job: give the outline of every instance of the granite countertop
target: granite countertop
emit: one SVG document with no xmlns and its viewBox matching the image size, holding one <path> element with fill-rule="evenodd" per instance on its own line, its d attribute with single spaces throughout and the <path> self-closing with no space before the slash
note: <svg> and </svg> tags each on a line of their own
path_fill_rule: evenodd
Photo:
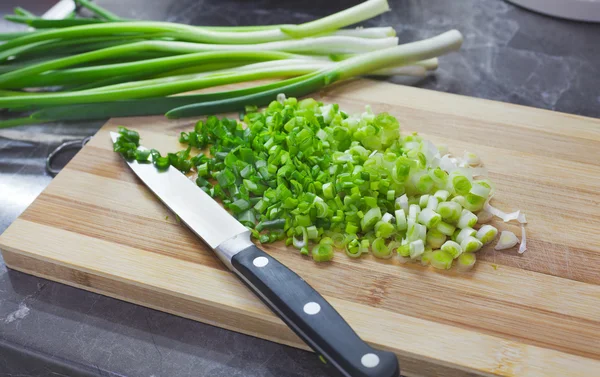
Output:
<svg viewBox="0 0 600 377">
<path fill-rule="evenodd" d="M 130 376 L 134 377 L 261 376 L 326 376 L 331 370 L 310 353 L 188 320 L 6 269 L 0 257 L 0 376 Z M 586 116 L 600 117 L 600 25 L 559 20 L 532 13 L 500 0 L 464 0 L 459 2 L 443 0 L 391 0 L 393 11 L 367 23 L 368 26 L 389 25 L 395 27 L 402 42 L 431 36 L 452 28 L 458 28 L 465 36 L 465 42 L 460 52 L 442 58 L 437 73 L 414 84 L 424 88 L 532 106 Z M 254 1 L 130 0 L 124 8 L 119 0 L 97 0 L 100 4 L 125 17 L 163 20 L 206 25 L 234 25 L 305 22 L 353 5 L 359 1 L 271 0 Z M 48 184 L 52 178 L 44 171 L 44 159 L 50 151 L 63 141 L 91 135 L 101 126 L 101 122 L 30 126 L 0 131 L 0 232 L 7 228 Z M 17 4 L 41 14 L 53 4 L 53 0 L 3 0 L 0 6 L 1 15 Z M 15 27 L 0 21 L 0 31 L 11 30 Z"/>
</svg>

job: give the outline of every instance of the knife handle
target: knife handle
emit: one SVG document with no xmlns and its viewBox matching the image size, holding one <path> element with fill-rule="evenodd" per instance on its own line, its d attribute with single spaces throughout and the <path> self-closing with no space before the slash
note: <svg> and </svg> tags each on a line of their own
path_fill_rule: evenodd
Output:
<svg viewBox="0 0 600 377">
<path fill-rule="evenodd" d="M 231 262 L 233 269 L 249 288 L 255 292 L 270 309 L 276 313 L 302 340 L 334 366 L 346 377 L 397 377 L 400 372 L 397 358 L 394 353 L 374 349 L 364 342 L 333 307 L 316 291 L 299 276 L 272 257 L 254 245 L 244 249 L 232 257 Z"/>
</svg>

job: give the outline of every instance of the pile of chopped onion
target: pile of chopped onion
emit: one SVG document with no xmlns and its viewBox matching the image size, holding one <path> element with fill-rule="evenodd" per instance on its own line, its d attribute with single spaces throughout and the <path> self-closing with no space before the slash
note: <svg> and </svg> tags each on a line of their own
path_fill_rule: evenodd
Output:
<svg viewBox="0 0 600 377">
<path fill-rule="evenodd" d="M 324 104 L 311 98 L 300 101 L 280 95 L 262 112 L 254 106 L 247 106 L 242 123 L 232 119 L 211 117 L 197 123 L 194 131 L 181 133 L 180 141 L 190 147 L 186 150 L 163 157 L 155 150 L 151 154 L 154 162 L 168 160 L 171 165 L 185 172 L 195 167 L 199 187 L 213 197 L 220 199 L 236 218 L 251 230 L 253 236 L 263 243 L 283 240 L 319 262 L 333 259 L 334 249 L 344 250 L 349 257 L 358 258 L 369 252 L 378 258 L 391 258 L 396 255 L 404 262 L 413 261 L 439 269 L 449 269 L 455 263 L 461 271 L 470 269 L 476 261 L 475 253 L 497 237 L 498 231 L 494 226 L 479 224 L 497 216 L 505 221 L 516 220 L 525 224 L 525 216 L 519 211 L 507 214 L 491 206 L 489 201 L 494 192 L 494 185 L 485 177 L 486 171 L 475 154 L 466 152 L 463 158 L 455 157 L 416 134 L 401 135 L 398 120 L 387 113 L 374 114 L 368 106 L 362 114 L 348 115 L 335 104 Z M 503 232 L 497 248 L 516 246 L 514 233 Z M 202 149 L 209 147 L 210 155 L 201 153 L 189 159 L 191 147 Z M 525 232 L 521 249 L 525 250 Z"/>
</svg>

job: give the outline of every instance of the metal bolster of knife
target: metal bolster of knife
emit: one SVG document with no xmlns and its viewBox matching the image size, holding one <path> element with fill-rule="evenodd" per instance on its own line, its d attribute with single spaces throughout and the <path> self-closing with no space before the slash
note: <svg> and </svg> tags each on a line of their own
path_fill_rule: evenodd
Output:
<svg viewBox="0 0 600 377">
<path fill-rule="evenodd" d="M 214 249 L 216 254 L 219 258 L 230 270 L 235 271 L 232 265 L 232 259 L 236 254 L 245 249 L 249 247 L 254 245 L 250 239 L 250 230 L 239 234 L 225 241 L 219 245 Z"/>
</svg>

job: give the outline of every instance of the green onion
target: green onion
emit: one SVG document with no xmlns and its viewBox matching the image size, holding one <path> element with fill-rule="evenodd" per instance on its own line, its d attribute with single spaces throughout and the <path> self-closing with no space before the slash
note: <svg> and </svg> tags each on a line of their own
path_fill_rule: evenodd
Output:
<svg viewBox="0 0 600 377">
<path fill-rule="evenodd" d="M 425 208 L 428 206 L 428 202 L 430 197 L 430 195 L 425 194 L 427 195 L 421 195 L 421 197 L 419 199 L 419 205 L 421 209 Z"/>
<path fill-rule="evenodd" d="M 493 241 L 496 237 L 498 233 L 498 230 L 494 227 L 490 225 L 484 225 L 477 231 L 476 236 L 477 240 L 478 239 L 485 245 Z"/>
<path fill-rule="evenodd" d="M 334 254 L 332 246 L 329 244 L 318 244 L 312 248 L 312 257 L 314 261 L 319 262 L 329 261 L 333 259 Z"/>
<path fill-rule="evenodd" d="M 476 234 L 476 230 L 473 229 L 469 227 L 464 228 L 459 230 L 456 230 L 455 235 L 456 236 L 452 239 L 461 245 L 462 241 L 469 237 L 474 237 Z"/>
<path fill-rule="evenodd" d="M 437 209 L 439 200 L 438 199 L 438 198 L 434 196 L 430 196 L 427 202 L 426 209 L 428 209 L 434 211 Z"/>
<path fill-rule="evenodd" d="M 316 21 L 309 22 L 301 25 L 292 25 L 282 26 L 281 30 L 285 33 L 297 38 L 313 35 L 321 32 L 333 30 L 360 22 L 378 15 L 389 10 L 389 6 L 386 0 L 370 0 L 335 14 Z"/>
<path fill-rule="evenodd" d="M 455 192 L 460 195 L 464 195 L 468 193 L 471 189 L 472 185 L 468 178 L 462 175 L 457 174 L 452 177 L 452 185 Z"/>
<path fill-rule="evenodd" d="M 261 62 L 288 59 L 298 59 L 297 55 L 274 51 L 258 51 L 196 52 L 139 61 L 100 65 L 68 69 L 74 65 L 95 61 L 127 51 L 144 51 L 152 42 L 147 41 L 123 46 L 117 46 L 42 63 L 30 65 L 19 70 L 13 71 L 8 75 L 2 75 L 0 81 L 4 86 L 15 85 L 26 87 L 34 87 L 60 85 L 87 82 L 113 76 L 118 76 L 143 73 L 150 74 L 155 74 L 168 71 L 177 68 L 193 66 L 197 67 L 199 60 L 202 64 L 213 63 L 223 64 L 225 62 Z M 164 45 L 156 45 L 157 49 L 162 50 Z"/>
<path fill-rule="evenodd" d="M 0 33 L 0 41 L 6 41 L 18 38 L 34 33 L 36 31 L 21 31 L 17 32 L 14 32 Z"/>
<path fill-rule="evenodd" d="M 15 7 L 14 10 L 14 12 L 16 15 L 30 17 L 36 17 L 34 14 L 23 8 L 19 7 Z"/>
<path fill-rule="evenodd" d="M 441 247 L 441 249 L 450 255 L 455 259 L 461 255 L 463 251 L 462 246 L 457 243 L 453 241 L 449 240 L 448 239 Z"/>
<path fill-rule="evenodd" d="M 439 190 L 435 192 L 434 196 L 441 202 L 447 201 L 450 195 L 450 194 L 448 191 L 444 190 Z"/>
<path fill-rule="evenodd" d="M 392 255 L 392 250 L 387 246 L 384 239 L 379 237 L 372 242 L 371 249 L 372 253 L 375 257 L 384 259 L 391 258 L 393 254 Z"/>
<path fill-rule="evenodd" d="M 458 256 L 457 261 L 457 267 L 459 271 L 466 271 L 471 269 L 474 265 L 476 261 L 476 257 L 474 253 L 463 253 Z"/>
<path fill-rule="evenodd" d="M 441 233 L 447 236 L 452 236 L 454 233 L 456 229 L 454 226 L 443 221 L 440 221 L 437 225 L 436 229 Z"/>
<path fill-rule="evenodd" d="M 410 244 L 408 243 L 402 245 L 397 248 L 397 254 L 401 257 L 407 258 L 410 257 Z"/>
<path fill-rule="evenodd" d="M 437 211 L 443 220 L 452 223 L 457 221 L 460 217 L 462 209 L 461 205 L 455 202 L 451 201 L 452 202 L 445 202 L 439 203 L 438 208 L 437 206 Z"/>
<path fill-rule="evenodd" d="M 87 0 L 75 0 L 75 3 L 80 6 L 84 7 L 88 9 L 98 16 L 107 20 L 112 21 L 117 21 L 122 20 L 118 16 L 106 10 Z"/>
<path fill-rule="evenodd" d="M 403 209 L 399 209 L 395 211 L 395 215 L 396 227 L 399 231 L 403 231 L 407 229 L 407 219 L 405 213 Z"/>
<path fill-rule="evenodd" d="M 408 218 L 410 219 L 417 220 L 421 210 L 420 211 L 420 206 L 416 204 L 411 204 L 409 207 L 409 213 Z"/>
<path fill-rule="evenodd" d="M 453 259 L 452 255 L 442 250 L 437 250 L 432 253 L 430 259 L 430 263 L 434 268 L 439 269 L 450 269 L 452 265 Z"/>
<path fill-rule="evenodd" d="M 458 32 L 452 31 L 430 39 L 426 43 L 416 42 L 358 55 L 338 63 L 331 68 L 309 77 L 302 81 L 274 90 L 228 100 L 218 101 L 186 106 L 175 109 L 167 113 L 167 117 L 176 118 L 203 115 L 213 112 L 221 112 L 234 111 L 249 103 L 259 105 L 265 104 L 279 93 L 283 93 L 287 96 L 299 96 L 307 94 L 339 80 L 347 79 L 370 72 L 401 61 L 407 64 L 427 59 L 455 49 L 459 47 L 462 39 Z"/>
<path fill-rule="evenodd" d="M 471 212 L 465 209 L 463 209 L 457 223 L 457 227 L 461 229 L 474 227 L 473 226 L 477 223 L 477 216 Z"/>
<path fill-rule="evenodd" d="M 446 235 L 435 229 L 432 229 L 427 232 L 426 241 L 427 241 L 427 245 L 434 249 L 438 249 L 439 248 L 443 245 L 446 240 Z"/>
<path fill-rule="evenodd" d="M 235 27 L 194 26 L 165 22 L 126 20 L 87 0 L 76 0 L 77 4 L 93 12 L 96 18 L 68 17 L 62 20 L 45 20 L 21 9 L 8 19 L 41 29 L 0 35 L 7 42 L 0 45 L 0 71 L 0 88 L 13 89 L 0 95 L 0 107 L 15 111 L 33 111 L 27 117 L 0 123 L 0 128 L 43 121 L 99 119 L 110 116 L 130 116 L 167 114 L 171 118 L 200 115 L 266 105 L 281 93 L 290 96 L 302 96 L 338 81 L 369 74 L 384 75 L 402 74 L 422 76 L 439 65 L 436 57 L 460 48 L 462 37 L 456 30 L 429 39 L 397 46 L 394 29 L 387 27 L 339 30 L 380 14 L 390 9 L 386 0 L 371 0 L 321 19 L 298 25 L 282 25 Z M 397 187 L 411 175 L 416 190 L 425 194 L 446 179 L 447 173 L 439 169 L 419 171 L 430 156 L 429 149 L 420 148 L 401 158 L 387 151 L 385 164 L 395 164 L 396 170 L 382 181 L 357 176 L 338 186 L 327 187 L 328 196 L 338 195 L 337 191 L 347 189 L 361 181 L 373 187 L 389 200 L 406 192 L 412 193 L 413 187 Z M 398 122 L 390 115 L 381 115 L 381 127 L 371 136 L 370 126 L 352 132 L 353 139 L 372 150 L 383 151 L 397 139 Z M 266 78 L 286 78 L 275 83 L 258 85 L 245 89 L 198 95 L 173 96 L 187 91 Z M 348 131 L 338 125 L 327 144 L 350 140 Z M 329 123 L 332 106 L 320 115 Z M 344 156 L 351 146 L 347 143 L 336 155 Z M 267 63 L 271 60 L 287 60 L 287 62 Z M 319 181 L 319 190 L 327 182 Z M 479 205 L 471 200 L 471 209 Z M 284 52 L 300 53 L 293 56 Z M 26 88 L 37 88 L 34 93 Z"/>
<path fill-rule="evenodd" d="M 428 208 L 425 208 L 419 213 L 418 218 L 418 222 L 424 225 L 428 228 L 433 228 L 442 220 L 441 216 L 432 210 Z"/>
<path fill-rule="evenodd" d="M 464 252 L 468 253 L 473 252 L 480 250 L 483 245 L 483 243 L 478 239 L 472 236 L 469 236 L 465 238 L 460 243 L 460 245 Z"/>
<path fill-rule="evenodd" d="M 430 249 L 426 249 L 420 258 L 421 262 L 422 265 L 425 266 L 429 265 L 431 263 L 431 259 L 433 255 L 433 251 Z"/>
<path fill-rule="evenodd" d="M 346 244 L 345 249 L 347 255 L 352 258 L 356 258 L 360 257 L 363 251 L 362 249 L 361 251 L 361 243 L 357 240 L 359 239 L 354 239 L 352 240 Z"/>
<path fill-rule="evenodd" d="M 410 258 L 414 260 L 418 258 L 424 253 L 425 249 L 424 243 L 423 240 L 419 239 L 420 240 L 412 241 L 409 245 L 409 254 Z"/>
<path fill-rule="evenodd" d="M 376 258 L 390 258 L 396 254 L 401 262 L 420 260 L 423 265 L 430 264 L 439 269 L 449 269 L 456 258 L 460 267 L 475 261 L 461 255 L 475 252 L 495 238 L 498 230 L 488 225 L 477 231 L 473 229 L 478 217 L 459 203 L 467 197 L 437 187 L 435 183 L 425 193 L 418 187 L 437 165 L 436 148 L 417 134 L 400 136 L 397 121 L 388 114 L 373 114 L 369 107 L 363 114 L 349 115 L 333 104 L 324 104 L 310 98 L 301 101 L 281 95 L 260 112 L 253 104 L 244 107 L 243 124 L 236 119 L 209 117 L 197 122 L 192 130 L 180 134 L 179 141 L 188 148 L 163 157 L 156 151 L 147 151 L 139 146 L 139 134 L 120 127 L 119 143 L 115 143 L 115 150 L 129 157 L 147 161 L 150 156 L 157 167 L 171 166 L 184 172 L 195 170 L 198 174 L 196 182 L 200 188 L 223 203 L 241 223 L 250 229 L 253 237 L 264 243 L 285 239 L 286 245 L 292 245 L 305 255 L 311 254 L 315 261 L 331 260 L 334 248 L 343 249 L 349 257 L 356 258 L 371 251 Z M 461 168 L 461 175 L 450 174 L 471 179 L 470 168 Z M 191 157 L 191 149 L 207 149 Z"/>
<path fill-rule="evenodd" d="M 389 222 L 379 221 L 375 226 L 374 230 L 377 237 L 388 238 L 395 233 L 396 229 L 396 227 L 390 223 Z"/>
<path fill-rule="evenodd" d="M 465 202 L 464 207 L 469 210 L 472 211 L 478 211 L 482 209 L 485 203 L 486 199 L 486 198 L 475 195 L 474 195 L 470 193 L 465 196 Z"/>
<path fill-rule="evenodd" d="M 408 213 L 409 211 L 409 207 L 408 198 L 406 194 L 404 194 L 395 200 L 395 209 L 401 209 L 405 212 L 403 213 Z"/>
<path fill-rule="evenodd" d="M 466 201 L 465 197 L 461 195 L 455 195 L 451 200 L 451 202 L 459 204 L 462 207 L 466 207 L 467 204 Z M 457 215 L 456 220 L 457 222 L 460 215 L 461 211 L 459 210 Z"/>
<path fill-rule="evenodd" d="M 487 185 L 481 184 L 483 183 L 474 182 L 469 192 L 469 193 L 479 197 L 486 198 L 488 197 L 491 191 L 491 187 Z"/>
<path fill-rule="evenodd" d="M 375 207 L 368 210 L 365 214 L 361 221 L 361 229 L 365 232 L 372 229 L 378 221 L 382 218 L 381 211 L 379 207 Z"/>
</svg>

